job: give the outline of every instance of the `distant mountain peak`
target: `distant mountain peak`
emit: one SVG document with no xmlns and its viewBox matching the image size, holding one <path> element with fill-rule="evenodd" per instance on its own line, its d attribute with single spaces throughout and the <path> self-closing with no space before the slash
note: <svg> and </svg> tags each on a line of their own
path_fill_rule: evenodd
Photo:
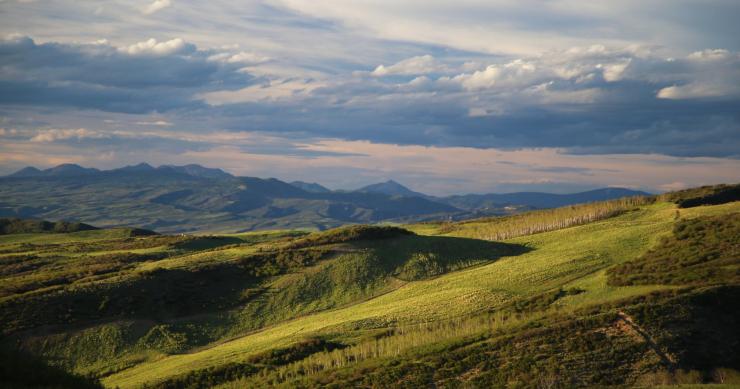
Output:
<svg viewBox="0 0 740 389">
<path fill-rule="evenodd" d="M 201 178 L 210 178 L 214 179 L 223 178 L 230 178 L 234 176 L 220 169 L 204 167 L 196 164 L 190 164 L 182 166 L 170 165 L 163 165 L 156 168 L 146 162 L 142 162 L 135 165 L 130 165 L 115 169 L 102 171 L 95 168 L 86 168 L 74 163 L 67 163 L 58 165 L 49 169 L 41 170 L 31 166 L 22 169 L 7 176 L 10 177 L 46 177 L 69 176 L 77 176 L 111 172 L 122 173 L 160 172 L 164 173 L 168 171 Z"/>
<path fill-rule="evenodd" d="M 7 176 L 10 177 L 32 177 L 42 175 L 43 173 L 41 170 L 35 167 L 31 166 L 27 166 Z"/>
<path fill-rule="evenodd" d="M 423 198 L 430 197 L 422 193 L 413 191 L 401 184 L 391 179 L 384 182 L 369 185 L 356 190 L 357 192 L 370 193 L 379 193 L 393 196 L 414 197 L 421 197 Z"/>
<path fill-rule="evenodd" d="M 189 164 L 184 166 L 168 165 L 164 165 L 159 167 L 158 169 L 169 169 L 181 173 L 196 177 L 207 178 L 226 178 L 233 177 L 232 175 L 220 169 L 216 168 L 209 168 L 196 164 Z"/>
<path fill-rule="evenodd" d="M 154 170 L 154 167 L 151 165 L 145 162 L 141 162 L 140 164 L 127 166 L 127 168 L 129 168 L 139 170 Z"/>
<path fill-rule="evenodd" d="M 602 191 L 606 193 L 624 193 L 630 195 L 650 195 L 652 194 L 644 191 L 621 187 L 606 187 L 608 188 L 597 189 L 592 192 Z"/>
<path fill-rule="evenodd" d="M 51 168 L 43 170 L 30 166 L 23 168 L 16 172 L 9 175 L 9 177 L 30 177 L 53 176 L 59 176 L 80 175 L 98 172 L 98 169 L 86 168 L 79 165 L 70 163 L 61 164 Z"/>
<path fill-rule="evenodd" d="M 51 168 L 41 171 L 41 175 L 54 177 L 57 176 L 73 176 L 94 174 L 100 172 L 100 170 L 93 168 L 86 168 L 74 163 L 64 163 Z"/>
<path fill-rule="evenodd" d="M 135 165 L 131 165 L 125 166 L 121 168 L 115 169 L 112 171 L 123 172 L 135 172 L 154 171 L 155 169 L 154 167 L 149 164 L 145 162 L 141 162 L 141 163 Z"/>
</svg>

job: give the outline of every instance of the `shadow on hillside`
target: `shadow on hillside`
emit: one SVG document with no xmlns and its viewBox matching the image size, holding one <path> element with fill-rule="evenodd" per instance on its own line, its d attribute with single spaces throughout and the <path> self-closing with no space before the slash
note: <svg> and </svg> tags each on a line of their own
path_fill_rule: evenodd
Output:
<svg viewBox="0 0 740 389">
<path fill-rule="evenodd" d="M 0 328 L 4 332 L 14 332 L 45 325 L 56 326 L 76 325 L 122 318 L 135 319 L 149 319 L 160 321 L 197 314 L 226 310 L 241 303 L 242 290 L 257 286 L 259 279 L 249 274 L 237 266 L 222 264 L 193 269 L 156 269 L 140 273 L 135 276 L 117 283 L 88 285 L 84 287 L 69 287 L 62 293 L 49 293 L 5 301 L 0 306 Z M 31 304 L 35 309 L 26 309 Z"/>
<path fill-rule="evenodd" d="M 173 244 L 171 248 L 192 251 L 198 251 L 215 249 L 222 246 L 234 244 L 245 243 L 240 239 L 235 237 L 221 236 L 198 236 Z"/>
<path fill-rule="evenodd" d="M 0 348 L 0 377 L 1 387 L 6 388 L 57 388 L 61 389 L 72 388 L 102 389 L 104 387 L 97 382 L 88 378 L 72 374 L 57 367 L 51 366 L 41 359 L 26 353 L 17 350 L 7 345 L 2 345 Z"/>
<path fill-rule="evenodd" d="M 390 239 L 363 243 L 364 247 L 374 250 L 389 270 L 393 269 L 398 278 L 406 280 L 415 280 L 422 279 L 480 264 L 494 261 L 506 256 L 517 256 L 533 250 L 526 246 L 517 244 L 487 241 L 469 238 L 412 235 L 396 239 Z"/>
</svg>

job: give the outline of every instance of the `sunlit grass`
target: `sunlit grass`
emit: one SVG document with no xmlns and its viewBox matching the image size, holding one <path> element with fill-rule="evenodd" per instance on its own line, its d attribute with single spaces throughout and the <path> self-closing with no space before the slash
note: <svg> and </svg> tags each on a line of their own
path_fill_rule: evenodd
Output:
<svg viewBox="0 0 740 389">
<path fill-rule="evenodd" d="M 505 257 L 490 263 L 465 269 L 428 280 L 409 282 L 395 290 L 359 304 L 298 318 L 274 325 L 258 332 L 189 354 L 169 356 L 156 361 L 151 361 L 121 372 L 105 379 L 106 385 L 128 387 L 174 375 L 187 370 L 203 368 L 231 361 L 242 361 L 250 355 L 275 347 L 285 346 L 306 336 L 321 333 L 331 333 L 336 329 L 393 326 L 464 316 L 483 310 L 496 308 L 515 298 L 530 296 L 559 287 L 579 287 L 586 292 L 564 298 L 557 303 L 564 307 L 579 307 L 646 293 L 663 287 L 655 286 L 627 287 L 607 287 L 603 273 L 606 267 L 635 258 L 651 246 L 662 236 L 670 232 L 676 209 L 672 204 L 659 203 L 628 212 L 619 216 L 570 228 L 511 239 L 507 242 L 526 245 L 531 251 L 517 256 Z M 718 206 L 694 208 L 680 211 L 682 217 L 693 217 L 710 214 L 721 214 L 740 210 L 740 202 Z"/>
<path fill-rule="evenodd" d="M 434 339 L 450 339 L 474 335 L 492 324 L 478 326 L 465 320 L 510 306 L 512 302 L 563 289 L 578 289 L 580 293 L 568 294 L 554 302 L 550 308 L 567 311 L 644 294 L 672 287 L 656 285 L 617 287 L 607 285 L 605 270 L 612 265 L 635 259 L 671 231 L 676 219 L 740 212 L 740 203 L 677 210 L 672 203 L 631 206 L 597 220 L 544 225 L 558 230 L 526 234 L 505 240 L 505 244 L 466 238 L 440 236 L 440 224 L 421 224 L 410 227 L 421 236 L 405 235 L 379 241 L 358 241 L 321 245 L 327 255 L 314 262 L 255 281 L 237 281 L 233 304 L 221 311 L 196 311 L 196 316 L 166 318 L 162 324 L 136 320 L 91 325 L 79 331 L 40 337 L 28 343 L 45 355 L 67 362 L 79 373 L 112 374 L 103 380 L 109 386 L 134 387 L 194 370 L 242 361 L 264 351 L 293 344 L 307 337 L 326 336 L 351 345 L 343 354 L 318 355 L 304 363 L 323 363 L 328 370 L 342 364 L 336 361 L 384 358 L 397 342 L 399 353 L 434 343 Z M 294 250 L 315 250 L 319 246 L 291 247 L 301 233 L 286 231 L 234 234 L 222 237 L 202 236 L 130 238 L 126 229 L 77 232 L 69 234 L 23 234 L 0 237 L 0 265 L 12 270 L 2 277 L 3 287 L 37 285 L 36 294 L 81 290 L 90 287 L 132 287 L 153 274 L 191 274 L 216 266 L 242 271 L 252 256 Z M 495 219 L 462 224 L 456 233 L 481 231 L 511 228 L 515 236 L 521 221 L 564 214 L 539 212 L 527 216 L 513 224 Z M 364 334 L 391 329 L 395 335 L 380 343 L 368 344 Z M 115 256 L 126 253 L 156 256 L 117 263 Z M 403 329 L 424 328 L 414 335 Z M 30 259 L 21 261 L 13 255 L 28 255 Z M 259 296 L 251 300 L 247 295 L 254 292 Z M 566 212 L 584 211 L 577 207 Z M 477 226 L 468 231 L 466 225 Z"/>
</svg>

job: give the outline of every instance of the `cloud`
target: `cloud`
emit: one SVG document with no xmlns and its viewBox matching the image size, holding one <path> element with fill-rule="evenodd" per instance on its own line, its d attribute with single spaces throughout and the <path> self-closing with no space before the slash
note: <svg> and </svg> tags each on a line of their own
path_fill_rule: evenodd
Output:
<svg viewBox="0 0 740 389">
<path fill-rule="evenodd" d="M 682 65 L 684 74 L 678 76 L 679 83 L 660 89 L 656 96 L 661 99 L 691 99 L 740 97 L 740 53 L 735 53 L 722 49 L 708 49 L 691 53 L 684 60 L 672 61 Z"/>
<path fill-rule="evenodd" d="M 556 52 L 550 52 L 539 56 L 518 58 L 502 63 L 491 64 L 481 69 L 450 76 L 441 77 L 439 81 L 448 84 L 457 84 L 470 91 L 480 91 L 494 88 L 501 89 L 522 89 L 530 87 L 541 87 L 550 83 L 566 80 L 584 87 L 589 87 L 600 81 L 610 83 L 620 81 L 629 74 L 629 68 L 633 60 L 640 58 L 635 49 L 611 50 L 599 45 L 586 48 L 572 48 L 568 50 Z"/>
<path fill-rule="evenodd" d="M 728 50 L 722 49 L 705 49 L 705 50 L 693 52 L 687 57 L 691 60 L 704 61 L 725 60 L 730 58 L 731 54 Z"/>
<path fill-rule="evenodd" d="M 194 45 L 185 43 L 181 38 L 177 38 L 163 42 L 159 42 L 153 38 L 148 39 L 148 40 L 136 43 L 127 47 L 121 48 L 122 51 L 131 55 L 150 55 L 165 56 L 183 52 L 183 51 L 188 50 L 192 51 L 195 48 Z"/>
<path fill-rule="evenodd" d="M 147 15 L 155 13 L 163 9 L 171 6 L 172 4 L 170 0 L 155 0 L 150 4 L 146 7 L 144 8 L 142 12 Z"/>
<path fill-rule="evenodd" d="M 197 97 L 212 105 L 216 105 L 233 104 L 251 102 L 267 102 L 291 99 L 295 99 L 308 96 L 311 92 L 326 85 L 322 83 L 312 80 L 290 79 L 277 79 L 271 80 L 263 84 L 249 86 L 245 88 L 232 91 L 218 91 L 205 93 Z"/>
<path fill-rule="evenodd" d="M 371 75 L 376 76 L 401 75 L 420 75 L 444 71 L 446 67 L 440 63 L 431 55 L 425 55 L 421 56 L 417 56 L 406 59 L 389 66 L 379 65 L 371 72 Z"/>
<path fill-rule="evenodd" d="M 602 66 L 603 70 L 602 74 L 605 81 L 610 82 L 615 82 L 621 80 L 625 72 L 631 61 L 631 59 L 628 59 L 621 63 L 616 63 L 604 65 Z"/>
<path fill-rule="evenodd" d="M 38 43 L 27 37 L 17 36 L 0 43 L 0 106 L 63 107 L 68 109 L 145 114 L 129 123 L 151 122 L 152 112 L 163 113 L 180 127 L 218 128 L 234 131 L 259 131 L 266 134 L 398 144 L 449 147 L 509 148 L 556 147 L 575 154 L 655 153 L 679 156 L 707 156 L 740 157 L 740 119 L 735 113 L 739 98 L 740 66 L 737 52 L 721 49 L 700 50 L 675 57 L 659 48 L 637 46 L 617 47 L 593 45 L 518 57 L 482 56 L 462 52 L 426 51 L 433 54 L 415 55 L 383 67 L 384 76 L 372 77 L 366 70 L 379 62 L 349 63 L 334 69 L 299 64 L 279 58 L 267 59 L 260 47 L 252 51 L 233 45 L 211 49 L 200 48 L 182 39 L 147 40 L 136 44 L 116 46 L 109 41 L 92 44 Z M 75 123 L 74 111 L 60 122 L 56 116 L 46 125 L 94 128 L 94 123 Z"/>
<path fill-rule="evenodd" d="M 108 135 L 95 131 L 90 130 L 83 128 L 77 129 L 51 129 L 39 131 L 40 132 L 29 140 L 32 142 L 54 142 L 62 140 L 77 139 L 77 140 L 88 139 L 100 139 L 109 137 Z"/>
<path fill-rule="evenodd" d="M 471 69 L 458 74 L 418 76 L 405 83 L 398 83 L 398 79 L 379 77 L 326 78 L 323 86 L 292 100 L 284 98 L 265 100 L 250 87 L 240 93 L 250 96 L 249 101 L 263 103 L 240 106 L 237 99 L 223 106 L 221 117 L 224 128 L 281 132 L 299 132 L 308 135 L 401 144 L 513 148 L 528 147 L 560 147 L 575 153 L 657 153 L 685 156 L 738 156 L 740 123 L 736 115 L 737 95 L 728 92 L 707 100 L 670 100 L 657 97 L 661 89 L 705 80 L 710 73 L 712 82 L 719 80 L 728 85 L 740 85 L 740 77 L 732 61 L 696 61 L 686 57 L 676 59 L 665 55 L 659 50 L 641 47 L 611 48 L 597 45 L 514 59 L 494 59 L 478 70 Z M 461 65 L 451 64 L 448 69 L 461 69 Z"/>
<path fill-rule="evenodd" d="M 128 46 L 116 47 L 105 41 L 99 41 L 92 44 L 36 43 L 32 38 L 21 36 L 12 36 L 0 42 L 0 62 L 4 65 L 0 69 L 0 104 L 16 104 L 91 108 L 114 112 L 140 112 L 163 111 L 186 107 L 193 108 L 203 104 L 193 99 L 194 95 L 210 90 L 243 87 L 253 79 L 248 73 L 241 70 L 243 64 L 209 61 L 208 58 L 219 53 L 199 49 L 179 38 L 162 41 L 151 39 Z"/>
<path fill-rule="evenodd" d="M 719 87 L 715 85 L 709 85 L 698 83 L 691 83 L 686 85 L 676 86 L 676 85 L 660 89 L 657 94 L 657 97 L 663 99 L 688 99 L 695 98 L 718 97 L 726 95 L 730 89 Z"/>
<path fill-rule="evenodd" d="M 237 53 L 220 53 L 209 57 L 208 59 L 212 61 L 221 61 L 229 63 L 238 63 L 248 65 L 252 65 L 264 63 L 270 61 L 272 58 L 265 56 L 252 52 L 248 52 L 242 51 Z"/>
<path fill-rule="evenodd" d="M 686 1 L 658 0 L 647 3 L 637 0 L 629 0 L 588 4 L 573 0 L 556 0 L 544 2 L 537 0 L 468 0 L 463 5 L 444 1 L 422 1 L 362 0 L 349 3 L 335 0 L 281 0 L 277 3 L 289 9 L 316 17 L 333 20 L 352 31 L 389 40 L 440 45 L 465 50 L 512 55 L 534 55 L 553 50 L 560 50 L 575 46 L 588 46 L 593 44 L 622 45 L 639 44 L 686 48 L 706 47 L 719 44 L 723 47 L 730 45 L 736 50 L 740 50 L 740 45 L 729 41 L 738 31 L 734 16 L 740 11 L 739 3 L 730 1 Z"/>
<path fill-rule="evenodd" d="M 145 126 L 169 127 L 174 125 L 173 124 L 173 123 L 163 120 L 157 120 L 155 121 L 139 121 L 135 122 L 135 124 Z"/>
<path fill-rule="evenodd" d="M 443 78 L 443 81 L 450 81 L 458 83 L 466 90 L 473 91 L 491 88 L 498 85 L 503 81 L 509 85 L 525 83 L 532 79 L 531 77 L 536 75 L 538 69 L 536 64 L 530 61 L 518 59 L 502 65 L 489 65 L 483 70 L 476 71 L 471 74 L 467 73 L 463 73 L 456 76 L 451 79 Z"/>
</svg>

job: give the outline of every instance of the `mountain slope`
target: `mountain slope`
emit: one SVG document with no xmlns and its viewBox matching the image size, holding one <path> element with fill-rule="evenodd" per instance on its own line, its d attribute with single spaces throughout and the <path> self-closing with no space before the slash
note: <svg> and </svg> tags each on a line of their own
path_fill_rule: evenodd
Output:
<svg viewBox="0 0 740 389">
<path fill-rule="evenodd" d="M 78 165 L 66 164 L 43 170 L 28 167 L 6 177 L 0 177 L 0 217 L 14 217 L 79 221 L 104 227 L 135 226 L 166 232 L 199 231 L 240 231 L 289 228 L 324 229 L 353 223 L 404 222 L 432 220 L 459 220 L 479 216 L 509 214 L 532 208 L 550 207 L 643 194 L 623 189 L 606 189 L 567 195 L 528 193 L 455 196 L 438 198 L 413 191 L 394 181 L 370 185 L 355 191 L 331 191 L 318 184 L 296 182 L 289 184 L 278 180 L 234 176 L 219 169 L 206 168 L 198 165 L 174 166 L 168 165 L 156 167 L 142 163 L 106 171 L 84 168 Z"/>
<path fill-rule="evenodd" d="M 66 165 L 41 171 L 40 175 L 23 176 L 32 170 L 24 169 L 21 174 L 0 178 L 0 216 L 65 220 L 76 220 L 100 226 L 138 226 L 165 232 L 173 232 L 201 230 L 236 231 L 289 228 L 324 229 L 344 224 L 359 223 L 372 223 L 391 220 L 415 220 L 438 217 L 459 211 L 455 207 L 419 198 L 395 197 L 377 193 L 331 192 L 308 192 L 279 180 L 232 176 L 218 169 L 209 169 L 194 165 L 150 167 L 147 163 L 108 171 L 97 171 Z"/>
<path fill-rule="evenodd" d="M 38 176 L 43 175 L 43 172 L 37 168 L 29 166 L 24 168 L 23 168 L 7 176 L 10 177 L 34 177 Z"/>
<path fill-rule="evenodd" d="M 294 181 L 289 183 L 290 184 L 303 190 L 307 192 L 314 193 L 328 193 L 332 191 L 317 183 L 311 183 L 300 181 Z"/>
</svg>

